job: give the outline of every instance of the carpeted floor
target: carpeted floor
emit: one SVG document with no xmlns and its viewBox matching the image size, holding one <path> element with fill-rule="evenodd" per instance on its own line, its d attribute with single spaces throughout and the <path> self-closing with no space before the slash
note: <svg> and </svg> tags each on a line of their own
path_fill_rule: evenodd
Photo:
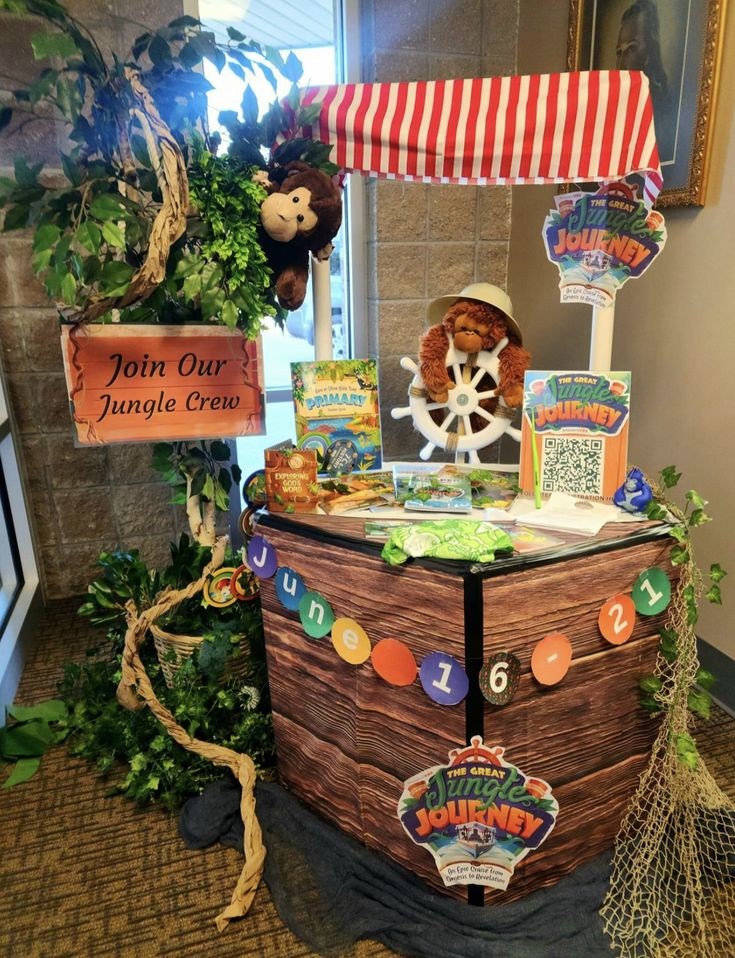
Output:
<svg viewBox="0 0 735 958">
<path fill-rule="evenodd" d="M 62 746 L 45 757 L 37 777 L 24 785 L 0 792 L 0 954 L 5 958 L 147 958 L 215 955 L 219 958 L 300 958 L 313 953 L 281 924 L 265 886 L 261 886 L 249 916 L 218 935 L 212 920 L 228 899 L 242 865 L 238 852 L 218 847 L 201 852 L 188 852 L 178 837 L 176 819 L 157 810 L 138 811 L 132 803 L 120 797 L 105 798 L 106 787 L 82 760 L 73 759 Z M 16 701 L 26 705 L 55 695 L 63 661 L 81 657 L 95 636 L 76 615 L 77 601 L 53 602 L 43 619 L 34 652 L 24 673 Z M 735 798 L 735 721 L 717 708 L 698 734 L 699 747 L 722 786 Z M 361 942 L 348 958 L 369 958 L 394 954 L 375 942 Z"/>
</svg>

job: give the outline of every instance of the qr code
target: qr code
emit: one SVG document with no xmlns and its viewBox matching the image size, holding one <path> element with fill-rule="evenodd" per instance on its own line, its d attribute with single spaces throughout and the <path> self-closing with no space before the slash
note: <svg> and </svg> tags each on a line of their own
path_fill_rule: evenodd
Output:
<svg viewBox="0 0 735 958">
<path fill-rule="evenodd" d="M 601 438 L 586 438 L 566 436 L 544 436 L 541 475 L 541 489 L 544 494 L 559 491 L 574 495 L 600 496 L 602 492 L 604 471 L 604 454 L 605 440 Z"/>
</svg>

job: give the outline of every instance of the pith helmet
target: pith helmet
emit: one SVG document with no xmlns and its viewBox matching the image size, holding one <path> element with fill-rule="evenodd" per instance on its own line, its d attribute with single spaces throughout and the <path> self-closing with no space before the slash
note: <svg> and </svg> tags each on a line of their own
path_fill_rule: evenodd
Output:
<svg viewBox="0 0 735 958">
<path fill-rule="evenodd" d="M 428 305 L 427 316 L 430 325 L 440 323 L 446 311 L 458 301 L 463 299 L 472 300 L 494 306 L 502 312 L 506 318 L 509 330 L 522 345 L 522 335 L 519 327 L 513 318 L 512 311 L 512 303 L 507 293 L 499 287 L 489 283 L 479 282 L 468 285 L 457 295 L 445 295 L 434 300 Z"/>
</svg>

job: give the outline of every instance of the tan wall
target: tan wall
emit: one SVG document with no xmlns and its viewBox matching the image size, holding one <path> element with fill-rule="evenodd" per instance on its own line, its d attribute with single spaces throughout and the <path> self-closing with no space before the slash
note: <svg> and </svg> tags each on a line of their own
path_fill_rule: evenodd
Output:
<svg viewBox="0 0 735 958">
<path fill-rule="evenodd" d="M 502 189 L 485 190 L 463 186 L 429 185 L 370 179 L 368 185 L 367 265 L 370 351 L 379 357 L 382 419 L 385 455 L 391 458 L 415 458 L 425 440 L 414 432 L 409 420 L 394 421 L 390 415 L 391 407 L 405 405 L 410 374 L 399 368 L 401 355 L 416 355 L 428 300 L 456 292 L 477 279 L 505 286 L 510 232 L 510 190 Z M 395 3 L 390 0 L 364 0 L 362 22 L 365 81 L 399 81 L 459 78 L 513 73 L 516 67 L 517 0 L 438 0 Z M 493 458 L 491 449 L 482 458 Z"/>
<path fill-rule="evenodd" d="M 150 446 L 114 446 L 106 449 L 80 449 L 74 447 L 65 389 L 57 316 L 30 268 L 30 233 L 0 233 L 0 343 L 32 513 L 45 594 L 51 598 L 83 593 L 94 571 L 94 560 L 101 550 L 117 546 L 140 549 L 145 558 L 159 563 L 166 556 L 168 541 L 177 529 L 178 513 L 170 504 L 170 489 L 158 481 L 150 466 Z M 144 31 L 141 22 L 159 24 L 181 14 L 181 0 L 163 0 L 162 4 L 138 3 L 133 0 L 70 0 L 68 10 L 90 27 L 101 48 L 127 51 L 135 37 Z M 0 89 L 19 87 L 38 74 L 43 65 L 33 62 L 29 37 L 44 28 L 44 23 L 0 14 Z M 0 134 L 0 173 L 6 173 L 16 154 L 25 155 L 31 162 L 56 160 L 62 129 L 42 122 L 29 125 L 17 135 Z"/>
<path fill-rule="evenodd" d="M 735 218 L 735 132 L 732 113 L 735 105 L 735 11 L 731 11 L 725 35 L 720 96 L 716 114 L 709 189 L 705 208 L 667 210 L 668 244 L 659 259 L 642 279 L 629 282 L 617 298 L 613 367 L 632 370 L 632 423 L 629 459 L 652 473 L 673 462 L 683 472 L 682 489 L 694 488 L 709 499 L 714 522 L 695 532 L 698 561 L 704 569 L 717 560 L 732 573 L 723 583 L 725 604 L 721 610 L 704 601 L 698 631 L 705 640 L 735 658 L 735 606 L 729 586 L 735 570 L 732 530 L 735 525 L 735 496 L 732 491 L 735 472 L 735 404 L 731 386 L 735 336 L 732 317 L 735 306 L 735 270 L 732 253 Z M 539 231 L 555 189 L 514 187 L 508 287 L 537 368 L 587 368 L 589 354 L 590 312 L 586 307 L 559 305 L 556 269 L 546 259 Z M 568 0 L 548 0 L 544 4 L 521 0 L 518 58 L 518 73 L 548 72 L 565 69 Z"/>
</svg>

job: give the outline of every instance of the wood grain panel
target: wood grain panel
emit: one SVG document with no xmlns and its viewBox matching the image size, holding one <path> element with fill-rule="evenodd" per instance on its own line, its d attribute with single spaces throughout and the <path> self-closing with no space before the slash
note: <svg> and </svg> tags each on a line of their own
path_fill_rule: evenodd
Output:
<svg viewBox="0 0 735 958">
<path fill-rule="evenodd" d="M 274 714 L 274 728 L 278 758 L 278 774 L 281 782 L 310 808 L 322 817 L 359 840 L 363 840 L 362 810 L 359 789 L 360 774 L 358 765 L 346 756 L 336 747 L 316 737 L 303 727 L 291 722 L 283 716 Z"/>
<path fill-rule="evenodd" d="M 279 627 L 280 619 L 269 624 L 269 644 L 268 653 L 269 683 L 274 711 L 310 729 L 313 734 L 339 748 L 345 754 L 357 760 L 356 729 L 358 717 L 355 707 L 357 696 L 357 671 L 338 657 L 329 640 L 311 640 L 302 633 L 299 623 L 291 624 L 292 631 Z M 315 678 L 328 672 L 333 675 L 330 688 Z"/>
<path fill-rule="evenodd" d="M 482 580 L 484 655 L 505 647 L 520 657 L 524 672 L 514 700 L 504 709 L 484 708 L 485 740 L 506 747 L 508 760 L 550 782 L 562 808 L 555 829 L 540 851 L 531 853 L 506 892 L 488 892 L 487 901 L 511 900 L 554 881 L 611 845 L 650 748 L 657 724 L 638 707 L 637 678 L 654 667 L 660 617 L 639 619 L 633 638 L 623 646 L 611 646 L 600 637 L 596 622 L 601 604 L 616 592 L 629 590 L 638 574 L 652 564 L 669 569 L 667 539 L 512 572 Z M 313 641 L 304 634 L 296 615 L 282 608 L 269 581 L 261 587 L 280 779 L 308 806 L 355 837 L 410 869 L 443 893 L 464 899 L 466 888 L 444 889 L 430 854 L 407 839 L 396 814 L 403 781 L 420 770 L 445 761 L 449 750 L 468 742 L 465 704 L 447 708 L 432 702 L 417 682 L 403 689 L 389 686 L 375 674 L 370 662 L 353 668 L 339 658 L 328 637 Z M 279 564 L 296 569 L 308 586 L 326 596 L 337 616 L 355 617 L 375 642 L 387 636 L 403 640 L 419 660 L 430 651 L 445 651 L 464 663 L 464 585 L 462 575 L 416 564 L 392 570 L 379 558 L 379 552 L 300 534 L 307 527 L 294 523 L 260 530 L 278 551 Z M 573 643 L 573 659 L 568 675 L 558 686 L 541 690 L 530 674 L 530 655 L 537 641 L 550 631 L 565 631 Z"/>
<path fill-rule="evenodd" d="M 538 851 L 530 853 L 518 867 L 506 892 L 487 890 L 485 902 L 496 904 L 518 899 L 542 887 L 554 884 L 567 873 L 613 846 L 620 824 L 648 760 L 647 754 L 631 755 L 623 762 L 568 783 L 553 791 L 561 806 L 554 829 Z"/>
<path fill-rule="evenodd" d="M 586 657 L 574 659 L 566 676 L 558 685 L 544 689 L 536 683 L 529 671 L 524 671 L 518 691 L 509 706 L 498 708 L 485 704 L 485 742 L 506 746 L 513 762 L 526 772 L 547 779 L 556 793 L 557 785 L 589 774 L 603 766 L 615 765 L 634 753 L 650 750 L 658 722 L 640 708 L 637 682 L 639 677 L 652 671 L 656 659 L 657 640 L 651 637 L 615 647 L 610 646 Z"/>
<path fill-rule="evenodd" d="M 302 576 L 308 588 L 317 590 L 329 601 L 336 616 L 352 616 L 363 626 L 374 643 L 385 637 L 401 638 L 419 657 L 438 648 L 456 656 L 464 653 L 463 603 L 462 580 L 419 566 L 389 568 L 378 553 L 363 553 L 347 547 L 305 538 L 275 529 L 261 529 L 262 533 L 276 549 L 279 564 L 291 567 Z M 272 583 L 267 580 L 262 583 L 261 593 L 266 614 L 285 612 L 278 601 Z"/>
<path fill-rule="evenodd" d="M 645 755 L 631 755 L 618 765 L 600 770 L 555 789 L 560 808 L 555 827 L 539 850 L 532 851 L 518 867 L 507 890 L 486 890 L 486 903 L 498 904 L 521 898 L 538 888 L 553 884 L 569 872 L 612 846 L 621 821 L 647 760 Z M 402 791 L 402 781 L 368 766 L 360 766 L 360 790 L 363 806 L 364 843 L 416 874 L 438 891 L 462 899 L 466 898 L 466 887 L 445 888 L 430 852 L 414 843 L 403 830 L 396 812 L 399 797 Z"/>
<path fill-rule="evenodd" d="M 466 902 L 467 890 L 465 886 L 445 887 L 437 870 L 433 857 L 427 850 L 415 844 L 404 831 L 397 814 L 398 802 L 403 790 L 403 780 L 377 768 L 362 764 L 360 768 L 360 790 L 365 844 L 396 862 L 423 879 L 428 885 L 444 894 Z M 435 758 L 430 764 L 436 764 L 439 759 Z"/>
<path fill-rule="evenodd" d="M 654 542 L 511 573 L 505 576 L 486 579 L 483 584 L 485 653 L 508 649 L 519 657 L 525 670 L 530 664 L 530 655 L 536 643 L 550 632 L 561 631 L 571 640 L 575 657 L 599 651 L 609 646 L 600 635 L 597 623 L 601 605 L 617 592 L 630 592 L 636 577 L 649 566 L 662 566 L 672 577 L 678 574 L 670 565 L 669 554 L 672 542 Z M 640 638 L 655 633 L 665 620 L 665 615 L 653 617 L 638 616 L 632 639 Z"/>
</svg>

